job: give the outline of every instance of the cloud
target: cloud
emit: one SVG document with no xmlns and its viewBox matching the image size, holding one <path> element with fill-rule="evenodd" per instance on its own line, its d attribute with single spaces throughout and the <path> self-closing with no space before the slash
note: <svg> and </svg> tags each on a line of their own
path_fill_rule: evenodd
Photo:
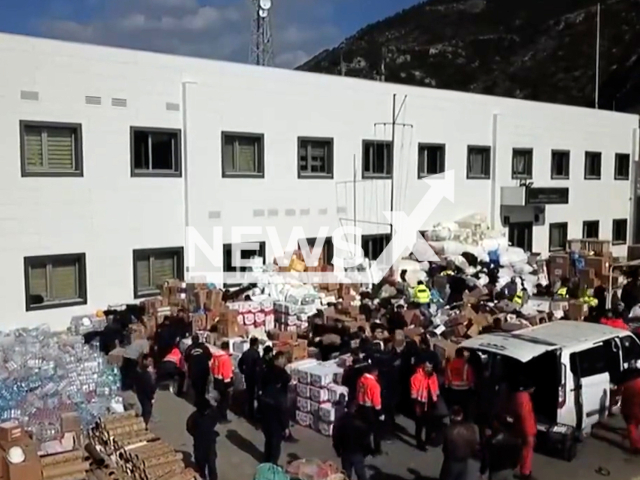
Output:
<svg viewBox="0 0 640 480">
<path fill-rule="evenodd" d="M 251 35 L 252 6 L 249 0 L 95 0 L 96 4 L 87 20 L 79 21 L 70 17 L 46 18 L 39 23 L 40 34 L 60 39 L 170 53 L 244 62 L 248 60 Z M 333 8 L 327 0 L 280 0 L 275 2 L 271 17 L 271 26 L 276 66 L 288 68 L 295 67 L 309 58 L 320 50 L 341 41 L 342 34 L 332 21 Z"/>
</svg>

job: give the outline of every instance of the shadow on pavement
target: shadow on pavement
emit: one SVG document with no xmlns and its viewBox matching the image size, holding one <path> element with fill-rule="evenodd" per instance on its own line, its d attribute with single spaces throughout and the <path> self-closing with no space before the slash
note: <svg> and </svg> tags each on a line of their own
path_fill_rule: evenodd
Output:
<svg viewBox="0 0 640 480">
<path fill-rule="evenodd" d="M 264 456 L 262 451 L 257 447 L 248 439 L 241 434 L 235 429 L 228 429 L 225 436 L 228 441 L 237 448 L 252 457 L 257 463 L 262 463 Z"/>
<path fill-rule="evenodd" d="M 192 453 L 184 450 L 178 450 L 176 451 L 182 455 L 184 464 L 186 468 L 191 468 L 195 470 L 196 468 L 195 462 L 194 462 L 193 458 Z"/>
<path fill-rule="evenodd" d="M 435 477 L 430 477 L 424 476 L 417 471 L 411 468 L 407 468 L 408 476 L 403 476 L 397 475 L 384 472 L 378 467 L 374 465 L 367 464 L 366 467 L 369 470 L 370 474 L 369 476 L 370 480 L 439 480 Z"/>
</svg>

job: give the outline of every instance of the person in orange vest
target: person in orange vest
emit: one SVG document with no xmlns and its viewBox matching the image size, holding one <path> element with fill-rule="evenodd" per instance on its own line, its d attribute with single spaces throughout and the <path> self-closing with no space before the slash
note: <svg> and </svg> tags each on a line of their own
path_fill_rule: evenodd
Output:
<svg viewBox="0 0 640 480">
<path fill-rule="evenodd" d="M 435 408 L 440 393 L 439 391 L 438 378 L 433 369 L 433 364 L 422 359 L 417 370 L 410 379 L 411 391 L 411 398 L 414 403 L 415 413 L 415 431 L 416 445 L 419 450 L 425 451 L 429 437 L 434 433 L 432 426 L 434 424 L 431 413 Z"/>
<path fill-rule="evenodd" d="M 382 410 L 381 387 L 377 378 L 378 372 L 378 368 L 372 365 L 367 365 L 364 371 L 365 372 L 359 379 L 357 383 L 356 396 L 357 411 L 359 416 L 369 427 L 373 439 L 374 455 L 381 455 L 381 422 L 385 420 Z"/>
<path fill-rule="evenodd" d="M 233 367 L 229 351 L 230 349 L 228 340 L 221 343 L 221 351 L 217 352 L 213 357 L 212 366 L 212 374 L 214 381 L 214 388 L 218 394 L 219 398 L 217 405 L 220 417 L 220 423 L 223 424 L 229 423 L 228 414 L 228 410 L 230 398 L 230 391 L 232 386 L 233 372 Z"/>
<path fill-rule="evenodd" d="M 630 448 L 633 453 L 640 453 L 640 371 L 634 369 L 628 371 L 629 378 L 622 382 L 620 387 L 621 393 L 621 413 L 627 426 L 627 431 Z"/>
<path fill-rule="evenodd" d="M 537 425 L 531 395 L 535 388 L 526 380 L 522 378 L 519 384 L 513 393 L 511 403 L 516 431 L 520 436 L 522 448 L 520 462 L 520 478 L 524 480 L 531 480 L 533 454 L 537 429 Z"/>
<path fill-rule="evenodd" d="M 469 408 L 471 400 L 471 395 L 474 384 L 473 370 L 468 363 L 465 352 L 461 347 L 455 350 L 455 358 L 448 363 L 445 370 L 445 386 L 447 390 L 447 402 L 449 406 L 459 406 L 463 411 L 465 418 L 469 418 Z"/>
<path fill-rule="evenodd" d="M 167 355 L 162 359 L 157 368 L 156 380 L 158 385 L 160 385 L 175 382 L 174 393 L 179 396 L 182 394 L 186 378 L 184 360 L 181 352 L 177 345 L 174 345 Z"/>
</svg>

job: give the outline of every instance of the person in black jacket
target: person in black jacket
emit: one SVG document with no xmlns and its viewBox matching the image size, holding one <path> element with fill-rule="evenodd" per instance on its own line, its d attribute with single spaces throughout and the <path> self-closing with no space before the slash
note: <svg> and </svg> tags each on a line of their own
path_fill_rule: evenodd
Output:
<svg viewBox="0 0 640 480">
<path fill-rule="evenodd" d="M 210 374 L 210 363 L 213 357 L 210 349 L 200 338 L 198 334 L 193 334 L 191 343 L 184 352 L 184 359 L 187 366 L 188 377 L 194 394 L 194 398 L 196 402 L 206 398 L 207 389 L 209 384 Z"/>
<path fill-rule="evenodd" d="M 264 453 L 264 462 L 277 465 L 281 454 L 281 446 L 284 439 L 290 435 L 287 402 L 288 385 L 291 379 L 285 368 L 286 359 L 283 352 L 277 352 L 274 357 L 273 363 L 267 366 L 264 375 L 260 400 L 262 430 L 265 438 Z"/>
<path fill-rule="evenodd" d="M 488 473 L 489 480 L 514 480 L 514 471 L 518 466 L 520 459 L 522 448 L 520 440 L 514 436 L 498 428 L 488 431 L 482 446 L 482 465 L 480 473 L 483 477 Z"/>
<path fill-rule="evenodd" d="M 261 359 L 259 351 L 259 342 L 257 337 L 251 337 L 249 345 L 249 349 L 243 353 L 238 362 L 238 369 L 244 378 L 246 401 L 246 413 L 247 419 L 251 422 L 256 421 L 255 412 L 255 404 L 258 388 L 258 379 Z"/>
<path fill-rule="evenodd" d="M 337 455 L 341 460 L 342 468 L 345 472 L 347 478 L 350 479 L 354 471 L 358 480 L 367 480 L 367 474 L 364 463 L 366 458 L 373 452 L 373 448 L 369 429 L 355 414 L 355 403 L 351 403 L 345 413 L 339 417 L 334 426 L 332 436 L 333 447 Z"/>
<path fill-rule="evenodd" d="M 156 387 L 155 380 L 151 371 L 153 360 L 151 354 L 143 354 L 135 377 L 135 389 L 136 395 L 141 407 L 141 415 L 147 427 L 152 416 L 153 405 L 155 397 Z"/>
<path fill-rule="evenodd" d="M 196 404 L 196 410 L 188 417 L 186 427 L 188 433 L 193 439 L 194 462 L 201 477 L 206 480 L 217 480 L 218 478 L 216 463 L 217 457 L 216 442 L 218 435 L 216 428 L 218 421 L 218 416 L 216 410 L 207 399 L 199 399 Z"/>
<path fill-rule="evenodd" d="M 345 368 L 342 377 L 342 385 L 348 388 L 348 397 L 347 404 L 350 405 L 355 404 L 357 389 L 357 385 L 360 378 L 364 373 L 366 367 L 369 363 L 364 358 L 359 349 L 353 349 L 351 356 L 351 364 Z"/>
</svg>

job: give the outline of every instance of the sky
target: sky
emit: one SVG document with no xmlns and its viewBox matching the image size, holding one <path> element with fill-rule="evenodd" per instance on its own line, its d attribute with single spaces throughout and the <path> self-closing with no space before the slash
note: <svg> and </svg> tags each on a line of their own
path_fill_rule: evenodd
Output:
<svg viewBox="0 0 640 480">
<path fill-rule="evenodd" d="M 249 60 L 252 0 L 0 0 L 0 31 L 123 47 L 244 62 Z M 362 27 L 414 4 L 420 0 L 272 0 L 271 21 L 275 65 L 292 69 L 325 48 L 335 46 Z"/>
</svg>

